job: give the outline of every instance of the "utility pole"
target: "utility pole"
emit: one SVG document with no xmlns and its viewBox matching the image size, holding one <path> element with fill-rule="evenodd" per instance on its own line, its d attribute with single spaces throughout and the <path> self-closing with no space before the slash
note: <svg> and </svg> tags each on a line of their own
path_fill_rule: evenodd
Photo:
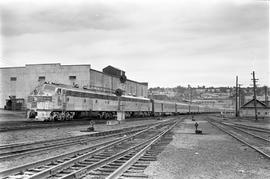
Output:
<svg viewBox="0 0 270 179">
<path fill-rule="evenodd" d="M 257 111 L 257 105 L 256 90 L 256 81 L 259 80 L 255 78 L 255 73 L 254 70 L 252 74 L 253 76 L 253 80 L 252 78 L 253 82 L 253 87 L 254 97 L 253 95 L 254 102 L 255 116 L 255 120 L 257 121 L 258 120 Z"/>
<path fill-rule="evenodd" d="M 235 96 L 235 117 L 238 117 L 238 99 L 237 101 L 238 93 L 238 76 L 236 76 L 236 83 Z"/>
<path fill-rule="evenodd" d="M 242 96 L 241 92 L 241 88 L 242 84 L 238 84 L 239 88 L 238 86 L 238 92 L 239 100 L 238 105 L 239 103 L 239 111 L 240 113 L 241 103 L 241 94 Z M 238 115 L 239 117 L 239 112 Z"/>
<path fill-rule="evenodd" d="M 192 90 L 190 85 L 188 85 L 189 91 L 190 89 L 189 100 L 189 115 L 191 110 L 191 106 L 192 94 Z"/>
<path fill-rule="evenodd" d="M 265 103 L 268 108 L 268 91 L 267 86 L 264 86 L 265 98 Z"/>
</svg>

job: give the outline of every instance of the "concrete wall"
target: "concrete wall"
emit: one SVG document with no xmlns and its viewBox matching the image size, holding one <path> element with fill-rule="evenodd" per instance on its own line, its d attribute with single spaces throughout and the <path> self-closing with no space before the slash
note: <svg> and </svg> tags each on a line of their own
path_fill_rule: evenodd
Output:
<svg viewBox="0 0 270 179">
<path fill-rule="evenodd" d="M 148 86 L 144 84 L 141 84 L 141 83 L 129 80 L 126 81 L 125 84 L 121 84 L 119 77 L 112 76 L 105 74 L 102 72 L 91 69 L 90 72 L 90 87 L 99 89 L 105 88 L 111 90 L 113 93 L 116 89 L 121 88 L 122 90 L 122 88 L 126 91 L 126 95 L 132 95 L 140 97 L 147 97 L 148 90 Z"/>
<path fill-rule="evenodd" d="M 27 89 L 25 83 L 26 74 L 25 73 L 25 68 L 23 67 L 19 67 L 15 68 L 8 68 L 0 69 L 0 108 L 3 108 L 6 102 L 6 99 L 9 99 L 9 96 L 15 96 L 18 98 L 23 98 L 25 97 L 27 93 Z M 16 77 L 16 81 L 11 81 L 10 77 Z"/>
<path fill-rule="evenodd" d="M 72 84 L 74 83 L 79 85 L 79 87 L 87 86 L 90 82 L 90 65 L 63 65 L 56 63 L 58 64 L 39 64 L 27 65 L 24 67 L 4 68 L 0 68 L 0 77 L 1 75 L 0 84 L 0 108 L 3 108 L 7 99 L 9 99 L 9 96 L 16 96 L 16 98 L 22 98 L 26 99 L 30 92 L 40 83 L 44 82 L 43 80 L 39 81 L 39 77 L 45 77 L 45 81 L 50 82 L 66 84 Z M 70 80 L 68 76 L 76 76 L 75 81 L 74 79 Z M 16 81 L 11 81 L 10 77 L 17 77 Z"/>
<path fill-rule="evenodd" d="M 254 117 L 255 115 L 255 111 L 254 109 L 250 109 L 246 108 L 244 109 L 240 109 L 240 116 L 243 117 Z M 270 109 L 266 108 L 258 108 L 257 111 L 257 116 L 260 117 L 270 117 Z"/>
<path fill-rule="evenodd" d="M 81 89 L 84 86 L 90 87 L 105 88 L 114 92 L 117 88 L 121 88 L 119 77 L 110 76 L 98 71 L 90 69 L 90 65 L 61 65 L 59 62 L 54 64 L 28 64 L 24 67 L 18 67 L 0 68 L 0 108 L 3 108 L 6 102 L 6 99 L 9 99 L 9 96 L 16 96 L 16 98 L 23 98 L 26 100 L 27 97 L 34 88 L 44 81 L 43 80 L 39 81 L 39 77 L 45 77 L 45 81 L 70 85 L 74 84 L 78 84 Z M 127 94 L 146 97 L 148 92 L 148 86 L 131 80 L 127 80 L 126 85 L 124 86 L 127 92 L 125 93 Z M 11 81 L 10 77 L 16 77 L 16 81 Z M 76 79 L 70 79 L 70 76 L 76 76 Z"/>
</svg>

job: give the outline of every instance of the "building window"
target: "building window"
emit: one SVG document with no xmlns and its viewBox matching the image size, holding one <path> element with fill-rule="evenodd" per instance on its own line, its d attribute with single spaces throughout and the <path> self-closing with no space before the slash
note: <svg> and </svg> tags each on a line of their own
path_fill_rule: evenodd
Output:
<svg viewBox="0 0 270 179">
<path fill-rule="evenodd" d="M 258 115 L 260 115 L 260 112 L 258 112 Z"/>
<path fill-rule="evenodd" d="M 39 76 L 38 79 L 38 81 L 45 81 L 45 76 Z"/>
<path fill-rule="evenodd" d="M 265 115 L 267 115 L 267 112 L 265 112 Z"/>
<path fill-rule="evenodd" d="M 69 80 L 76 80 L 76 76 L 69 76 Z"/>
<path fill-rule="evenodd" d="M 18 79 L 15 77 L 10 77 L 10 81 L 16 81 Z"/>
<path fill-rule="evenodd" d="M 69 102 L 69 98 L 67 97 L 66 101 Z"/>
</svg>

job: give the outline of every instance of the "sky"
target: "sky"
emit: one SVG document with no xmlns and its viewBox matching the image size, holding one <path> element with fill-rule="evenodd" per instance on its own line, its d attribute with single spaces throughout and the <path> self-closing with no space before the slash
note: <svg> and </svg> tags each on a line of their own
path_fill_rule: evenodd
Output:
<svg viewBox="0 0 270 179">
<path fill-rule="evenodd" d="M 251 86 L 252 71 L 255 71 L 259 86 L 270 85 L 269 38 L 269 1 L 261 0 L 209 0 L 205 1 L 197 0 L 83 0 L 72 1 L 65 0 L 37 0 L 33 1 L 19 0 L 11 0 L 7 2 L 0 2 L 1 31 L 0 40 L 0 67 L 21 66 L 27 64 L 50 63 L 73 64 L 90 64 L 92 69 L 101 70 L 109 64 L 125 71 L 128 78 L 140 82 L 148 82 L 150 87 L 168 87 L 185 86 L 189 84 L 193 87 L 199 86 L 235 86 L 235 76 L 238 75 L 239 81 L 244 86 Z"/>
</svg>

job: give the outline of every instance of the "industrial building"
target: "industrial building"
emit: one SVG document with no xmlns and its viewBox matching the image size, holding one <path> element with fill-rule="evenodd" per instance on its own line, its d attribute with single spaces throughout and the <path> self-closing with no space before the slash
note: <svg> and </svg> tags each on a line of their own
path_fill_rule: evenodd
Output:
<svg viewBox="0 0 270 179">
<path fill-rule="evenodd" d="M 240 117 L 254 117 L 255 115 L 255 99 L 252 99 L 243 105 L 240 109 Z M 270 107 L 268 106 L 262 102 L 256 99 L 257 116 L 261 118 L 268 117 L 270 117 Z"/>
<path fill-rule="evenodd" d="M 35 87 L 44 82 L 48 82 L 71 85 L 81 88 L 86 88 L 91 89 L 96 91 L 100 91 L 109 93 L 113 93 L 116 89 L 120 88 L 124 90 L 126 95 L 136 96 L 141 97 L 147 97 L 148 91 L 148 83 L 142 83 L 127 79 L 124 85 L 119 81 L 120 75 L 125 74 L 125 72 L 119 69 L 115 68 L 111 66 L 104 68 L 102 72 L 92 69 L 90 65 L 62 65 L 59 63 L 54 63 L 52 64 L 27 64 L 23 67 L 10 67 L 0 68 L 0 108 L 4 108 L 7 100 L 11 98 L 14 99 L 19 99 L 20 103 L 25 104 L 27 97 L 35 88 Z"/>
</svg>

